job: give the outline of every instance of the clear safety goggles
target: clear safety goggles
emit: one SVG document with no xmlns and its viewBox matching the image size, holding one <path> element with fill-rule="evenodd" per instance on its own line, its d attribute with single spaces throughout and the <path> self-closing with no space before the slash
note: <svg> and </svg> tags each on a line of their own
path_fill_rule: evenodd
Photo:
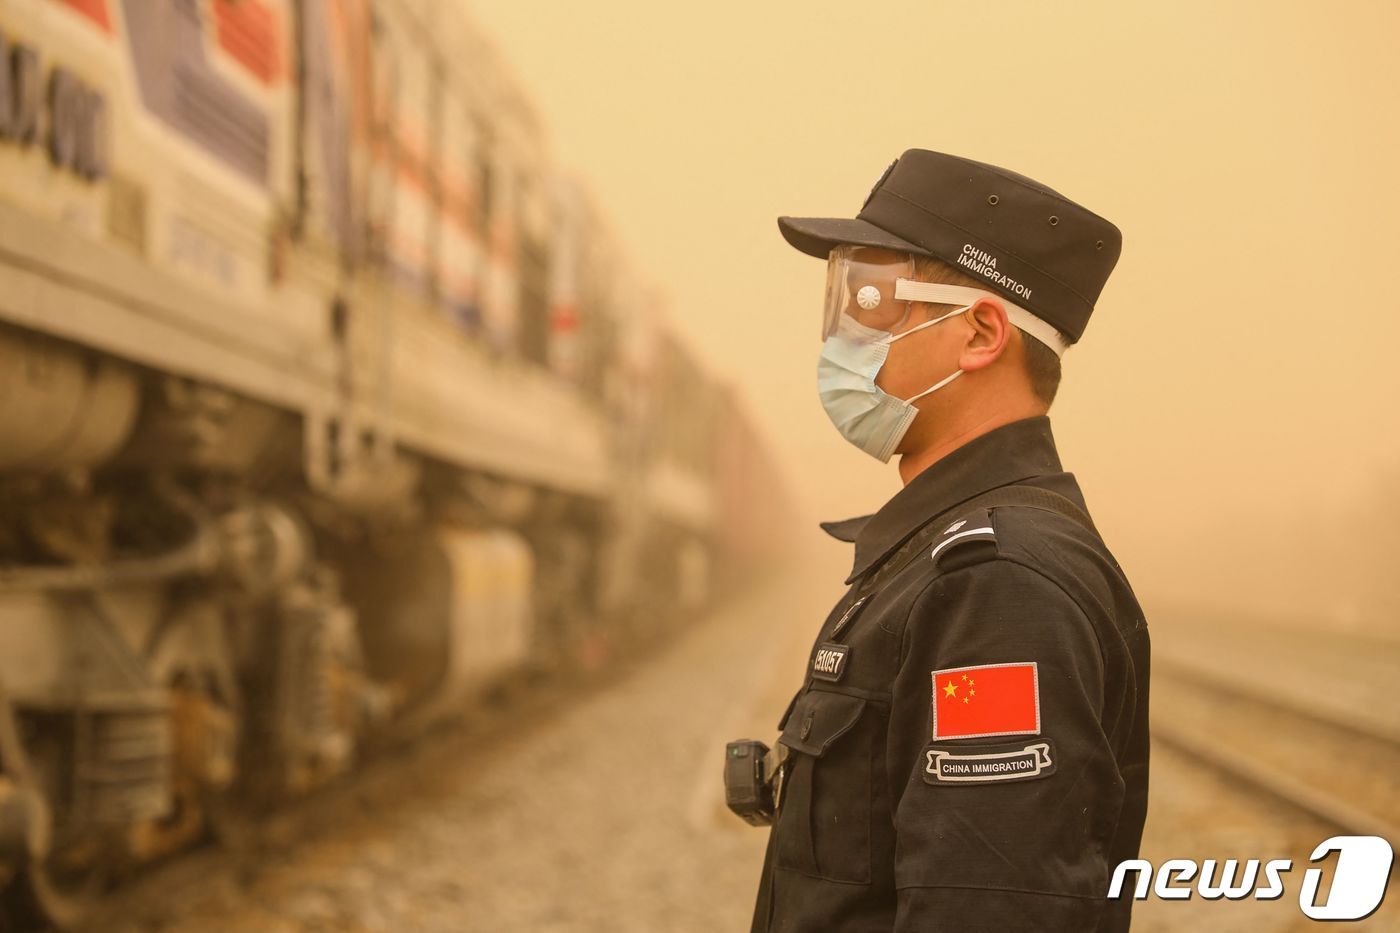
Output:
<svg viewBox="0 0 1400 933">
<path fill-rule="evenodd" d="M 897 334 L 909 323 L 915 303 L 970 306 L 983 298 L 993 298 L 1005 308 L 1010 322 L 1060 355 L 1069 347 L 1054 327 L 995 292 L 975 288 L 917 281 L 913 254 L 879 248 L 842 245 L 832 249 L 829 254 L 822 336 L 823 340 L 836 333 L 843 313 L 868 328 Z"/>
</svg>

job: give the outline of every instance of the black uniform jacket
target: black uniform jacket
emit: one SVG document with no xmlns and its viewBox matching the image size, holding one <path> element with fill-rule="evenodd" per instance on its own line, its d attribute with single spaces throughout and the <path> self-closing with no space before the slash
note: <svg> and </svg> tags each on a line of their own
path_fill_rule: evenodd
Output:
<svg viewBox="0 0 1400 933">
<path fill-rule="evenodd" d="M 789 752 L 756 905 L 753 931 L 957 931 L 1127 931 L 1131 899 L 1105 899 L 1111 873 L 1119 861 L 1137 856 L 1147 800 L 1149 636 L 1143 614 L 1123 573 L 1097 533 L 1063 514 L 1022 506 L 962 508 L 990 490 L 1015 484 L 1051 490 L 1087 511 L 1075 478 L 1061 469 L 1047 417 L 1014 422 L 977 438 L 926 469 L 872 516 L 822 526 L 855 546 L 852 588 L 830 613 L 816 640 L 805 682 L 778 725 Z M 935 517 L 945 525 L 931 544 L 851 610 L 862 579 Z"/>
</svg>

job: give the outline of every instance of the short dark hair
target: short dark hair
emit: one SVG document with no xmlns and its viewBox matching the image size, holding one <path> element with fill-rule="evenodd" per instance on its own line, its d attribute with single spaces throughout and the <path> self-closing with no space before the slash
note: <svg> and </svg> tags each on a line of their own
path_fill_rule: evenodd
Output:
<svg viewBox="0 0 1400 933">
<path fill-rule="evenodd" d="M 1025 368 L 1035 395 L 1048 408 L 1053 402 L 1060 384 L 1062 372 L 1060 358 L 1053 350 L 1023 330 L 1016 328 L 1021 332 L 1024 351 Z M 915 265 L 917 277 L 923 281 L 985 289 L 984 283 L 937 258 L 917 256 Z"/>
</svg>

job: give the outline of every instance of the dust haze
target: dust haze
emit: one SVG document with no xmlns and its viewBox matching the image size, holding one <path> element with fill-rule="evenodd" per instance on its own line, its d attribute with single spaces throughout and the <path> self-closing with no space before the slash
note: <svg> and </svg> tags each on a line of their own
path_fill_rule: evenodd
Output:
<svg viewBox="0 0 1400 933">
<path fill-rule="evenodd" d="M 532 0 L 477 0 L 470 8 L 538 107 L 555 156 L 590 186 L 630 255 L 666 296 L 662 311 L 688 336 L 710 366 L 740 387 L 777 449 L 811 522 L 873 511 L 898 488 L 897 473 L 843 443 L 827 423 L 814 391 L 822 265 L 789 249 L 776 230 L 777 214 L 852 216 L 887 162 L 910 146 L 952 152 L 1029 174 L 1119 225 L 1125 248 L 1082 341 L 1066 358 L 1065 380 L 1052 415 L 1064 462 L 1080 479 L 1101 527 L 1152 613 L 1171 604 L 1208 604 L 1237 615 L 1393 633 L 1400 588 L 1388 570 L 1400 540 L 1400 432 L 1395 431 L 1397 303 L 1389 277 L 1399 248 L 1400 165 L 1400 8 L 1388 3 L 970 4 L 962 3 L 558 4 Z"/>
</svg>

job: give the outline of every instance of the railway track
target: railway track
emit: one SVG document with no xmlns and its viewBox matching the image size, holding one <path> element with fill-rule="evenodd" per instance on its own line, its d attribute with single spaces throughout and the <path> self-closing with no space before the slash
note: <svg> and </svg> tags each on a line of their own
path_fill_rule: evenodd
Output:
<svg viewBox="0 0 1400 933">
<path fill-rule="evenodd" d="M 1400 732 L 1368 715 L 1350 716 L 1333 706 L 1309 703 L 1309 696 L 1326 686 L 1302 677 L 1286 689 L 1265 691 L 1176 660 L 1157 660 L 1153 668 L 1153 739 L 1347 835 L 1378 835 L 1400 845 Z"/>
</svg>

